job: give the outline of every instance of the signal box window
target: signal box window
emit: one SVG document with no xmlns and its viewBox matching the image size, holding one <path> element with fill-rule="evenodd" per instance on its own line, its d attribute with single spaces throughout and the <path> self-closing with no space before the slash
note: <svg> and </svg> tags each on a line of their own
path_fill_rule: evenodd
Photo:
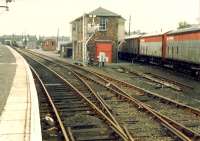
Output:
<svg viewBox="0 0 200 141">
<path fill-rule="evenodd" d="M 100 20 L 100 24 L 99 31 L 106 31 L 107 23 L 107 18 L 105 17 L 101 17 Z"/>
</svg>

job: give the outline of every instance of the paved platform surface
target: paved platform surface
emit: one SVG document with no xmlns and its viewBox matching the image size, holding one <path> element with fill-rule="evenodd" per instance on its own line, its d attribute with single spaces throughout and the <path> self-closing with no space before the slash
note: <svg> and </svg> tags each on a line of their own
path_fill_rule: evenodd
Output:
<svg viewBox="0 0 200 141">
<path fill-rule="evenodd" d="M 16 69 L 16 60 L 14 56 L 9 50 L 9 49 L 2 45 L 0 45 L 0 116 L 5 104 L 11 88 L 13 79 L 15 75 Z"/>
<path fill-rule="evenodd" d="M 1 75 L 0 81 L 2 81 L 3 86 L 0 87 L 0 91 L 1 95 L 0 100 L 5 104 L 1 104 L 0 127 L 0 141 L 40 141 L 42 140 L 41 136 L 41 132 L 39 112 L 37 94 L 32 74 L 28 65 L 22 56 L 18 54 L 15 50 L 11 48 L 6 46 L 0 45 L 0 52 L 1 56 L 0 59 L 1 65 L 0 63 L 1 70 L 0 68 Z"/>
</svg>

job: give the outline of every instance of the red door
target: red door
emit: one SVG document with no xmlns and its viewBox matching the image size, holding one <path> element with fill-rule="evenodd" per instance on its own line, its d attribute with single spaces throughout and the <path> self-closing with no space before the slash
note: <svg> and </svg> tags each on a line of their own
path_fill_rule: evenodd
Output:
<svg viewBox="0 0 200 141">
<path fill-rule="evenodd" d="M 98 61 L 98 57 L 100 52 L 104 52 L 105 53 L 109 63 L 113 62 L 112 61 L 112 44 L 110 43 L 97 43 L 96 46 L 96 58 Z"/>
</svg>

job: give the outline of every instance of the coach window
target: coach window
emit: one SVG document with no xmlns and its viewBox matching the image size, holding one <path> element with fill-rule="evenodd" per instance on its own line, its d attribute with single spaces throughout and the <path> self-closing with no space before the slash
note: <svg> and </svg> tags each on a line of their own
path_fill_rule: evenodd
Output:
<svg viewBox="0 0 200 141">
<path fill-rule="evenodd" d="M 99 31 L 106 31 L 107 27 L 107 18 L 105 17 L 100 17 L 100 24 Z"/>
</svg>

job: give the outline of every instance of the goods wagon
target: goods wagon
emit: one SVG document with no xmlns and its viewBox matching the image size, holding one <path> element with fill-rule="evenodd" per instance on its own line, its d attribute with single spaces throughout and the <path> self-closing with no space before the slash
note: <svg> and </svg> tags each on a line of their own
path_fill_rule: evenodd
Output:
<svg viewBox="0 0 200 141">
<path fill-rule="evenodd" d="M 156 34 L 151 34 L 145 35 L 140 37 L 140 43 L 139 50 L 140 60 L 143 59 L 144 59 L 144 61 L 150 62 L 161 63 L 162 58 L 166 55 L 163 54 L 165 47 L 163 47 L 165 42 L 165 34 L 163 33 L 158 33 Z"/>
<path fill-rule="evenodd" d="M 132 42 L 134 39 L 130 37 L 130 38 L 126 39 L 126 43 L 124 48 L 122 49 L 120 53 L 121 57 L 120 59 L 128 60 L 129 61 L 133 60 L 133 58 L 139 61 L 155 64 L 172 68 L 179 71 L 188 73 L 194 76 L 197 76 L 199 80 L 200 78 L 200 27 L 193 27 L 189 28 L 183 29 L 167 32 L 167 33 L 152 34 L 150 35 L 145 35 L 138 37 L 139 41 L 138 43 L 134 45 L 128 42 Z M 133 49 L 138 49 L 136 50 Z"/>
<path fill-rule="evenodd" d="M 136 59 L 137 59 L 138 55 L 139 55 L 139 51 L 140 35 L 133 35 L 129 37 L 127 37 L 125 38 L 125 42 L 119 49 L 119 58 L 123 60 L 133 61 L 131 60 Z"/>
<path fill-rule="evenodd" d="M 181 30 L 177 31 L 169 32 L 167 36 L 167 53 L 168 51 L 166 58 L 174 60 L 188 62 L 186 63 L 191 63 L 200 64 L 200 29 L 198 28 L 192 28 L 194 29 L 189 29 Z"/>
<path fill-rule="evenodd" d="M 168 64 L 172 64 L 174 69 L 178 70 L 183 69 L 181 70 L 186 71 L 195 76 L 198 76 L 200 79 L 200 28 L 198 27 L 191 27 L 193 28 L 189 28 L 173 31 L 168 33 L 167 36 L 166 45 L 167 51 L 166 56 L 165 60 L 166 58 Z"/>
</svg>

